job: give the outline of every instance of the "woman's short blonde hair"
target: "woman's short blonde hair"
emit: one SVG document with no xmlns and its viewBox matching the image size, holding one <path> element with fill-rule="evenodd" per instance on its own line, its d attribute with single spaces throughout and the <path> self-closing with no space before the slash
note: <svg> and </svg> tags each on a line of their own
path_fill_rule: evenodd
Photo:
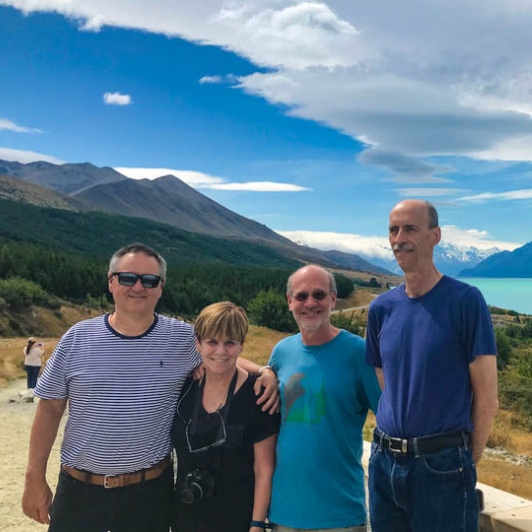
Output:
<svg viewBox="0 0 532 532">
<path fill-rule="evenodd" d="M 235 341 L 242 344 L 245 340 L 249 326 L 249 322 L 245 310 L 231 302 L 227 301 L 223 301 L 209 305 L 202 310 L 196 319 L 194 325 L 196 337 L 200 342 L 204 339 L 219 338 Z"/>
</svg>

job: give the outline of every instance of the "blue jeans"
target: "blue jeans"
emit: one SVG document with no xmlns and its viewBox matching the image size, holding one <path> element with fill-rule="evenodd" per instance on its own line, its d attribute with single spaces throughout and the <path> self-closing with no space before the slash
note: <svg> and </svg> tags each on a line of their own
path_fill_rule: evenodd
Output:
<svg viewBox="0 0 532 532">
<path fill-rule="evenodd" d="M 475 487 L 477 478 L 471 450 L 463 446 L 450 447 L 434 453 L 417 455 L 413 453 L 399 454 L 372 443 L 369 467 L 369 480 L 370 518 L 372 532 L 478 532 L 479 507 Z"/>
<path fill-rule="evenodd" d="M 168 467 L 158 478 L 125 487 L 108 489 L 78 481 L 63 471 L 60 472 L 59 480 L 50 513 L 51 523 L 48 532 L 169 532 L 173 489 L 173 467 Z"/>
<path fill-rule="evenodd" d="M 34 389 L 36 386 L 38 378 L 39 372 L 41 368 L 40 366 L 33 366 L 25 365 L 24 368 L 27 374 L 27 388 L 30 389 Z"/>
</svg>

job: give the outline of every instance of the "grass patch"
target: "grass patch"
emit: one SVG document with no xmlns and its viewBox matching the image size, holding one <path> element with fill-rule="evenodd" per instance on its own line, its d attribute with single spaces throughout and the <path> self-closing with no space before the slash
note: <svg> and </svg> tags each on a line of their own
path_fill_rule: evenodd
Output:
<svg viewBox="0 0 532 532">
<path fill-rule="evenodd" d="M 478 480 L 482 483 L 513 494 L 527 499 L 532 500 L 532 467 L 528 467 L 514 464 L 504 460 L 494 459 L 482 459 L 477 466 Z"/>
</svg>

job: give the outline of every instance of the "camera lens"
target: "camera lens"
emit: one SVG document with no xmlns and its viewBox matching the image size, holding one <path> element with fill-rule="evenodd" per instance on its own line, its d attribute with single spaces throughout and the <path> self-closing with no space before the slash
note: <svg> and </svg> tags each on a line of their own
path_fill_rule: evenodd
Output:
<svg viewBox="0 0 532 532">
<path fill-rule="evenodd" d="M 205 470 L 195 469 L 186 475 L 183 489 L 180 492 L 180 500 L 185 504 L 192 504 L 200 500 L 205 497 L 212 495 L 214 487 L 214 480 L 209 471 Z"/>
<path fill-rule="evenodd" d="M 191 483 L 189 486 L 181 491 L 181 501 L 185 504 L 192 504 L 199 500 L 203 497 L 203 492 L 200 486 L 195 483 Z"/>
</svg>

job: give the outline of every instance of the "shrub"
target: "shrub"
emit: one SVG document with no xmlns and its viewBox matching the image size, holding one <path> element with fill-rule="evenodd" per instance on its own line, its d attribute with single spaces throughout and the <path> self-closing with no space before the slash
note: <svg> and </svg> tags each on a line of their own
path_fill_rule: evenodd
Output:
<svg viewBox="0 0 532 532">
<path fill-rule="evenodd" d="M 528 430 L 532 430 L 532 388 L 528 378 L 521 378 L 516 380 L 500 379 L 499 397 L 502 407 L 517 413 L 520 421 L 520 427 Z"/>
<path fill-rule="evenodd" d="M 271 289 L 267 291 L 260 291 L 254 299 L 249 302 L 247 309 L 250 316 L 250 320 L 253 324 L 267 327 L 282 332 L 296 332 L 298 328 L 289 310 L 285 296 Z"/>
<path fill-rule="evenodd" d="M 497 365 L 499 369 L 503 368 L 507 365 L 512 354 L 512 348 L 510 340 L 504 331 L 500 328 L 496 328 L 495 331 L 497 351 Z"/>
<path fill-rule="evenodd" d="M 354 290 L 354 286 L 352 280 L 342 274 L 335 273 L 334 276 L 336 282 L 337 290 L 337 298 L 345 298 L 350 296 Z"/>
<path fill-rule="evenodd" d="M 532 378 L 532 354 L 527 353 L 521 357 L 518 363 L 517 367 L 517 371 L 520 376 Z"/>
<path fill-rule="evenodd" d="M 331 315 L 331 322 L 335 327 L 341 328 L 358 335 L 363 336 L 364 334 L 364 324 L 355 321 L 354 317 L 352 313 L 349 316 L 341 311 Z"/>
<path fill-rule="evenodd" d="M 16 311 L 24 310 L 34 304 L 54 309 L 60 308 L 60 300 L 56 297 L 49 294 L 38 285 L 26 279 L 15 277 L 0 280 L 0 297 L 11 310 Z"/>
</svg>

